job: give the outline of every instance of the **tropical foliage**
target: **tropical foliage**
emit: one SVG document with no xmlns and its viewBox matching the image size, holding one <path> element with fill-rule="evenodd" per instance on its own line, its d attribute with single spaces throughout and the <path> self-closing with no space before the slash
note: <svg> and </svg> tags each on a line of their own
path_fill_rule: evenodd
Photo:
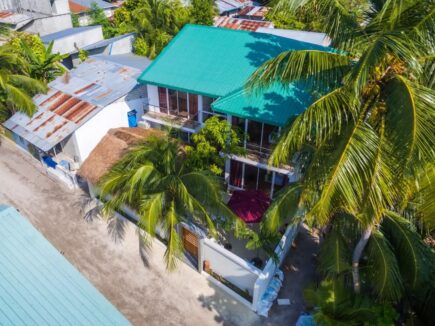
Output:
<svg viewBox="0 0 435 326">
<path fill-rule="evenodd" d="M 190 4 L 190 11 L 191 23 L 202 25 L 213 25 L 213 21 L 214 17 L 218 14 L 218 11 L 215 4 L 213 0 L 192 0 Z"/>
<path fill-rule="evenodd" d="M 213 25 L 213 18 L 217 12 L 213 1 L 209 0 L 192 0 L 189 6 L 185 6 L 180 0 L 126 0 L 122 7 L 116 10 L 114 16 L 113 30 L 112 33 L 121 34 L 132 32 L 136 32 L 137 36 L 134 46 L 134 50 L 136 54 L 146 56 L 152 59 L 156 57 L 161 51 L 186 23 L 192 23 L 204 25 Z"/>
<path fill-rule="evenodd" d="M 308 91 L 322 95 L 288 126 L 277 145 L 270 163 L 287 162 L 296 151 L 309 148 L 313 151 L 313 158 L 301 183 L 284 189 L 267 212 L 263 227 L 274 233 L 283 222 L 283 218 L 303 212 L 310 225 L 326 227 L 326 238 L 322 246 L 320 269 L 325 279 L 349 279 L 357 297 L 369 296 L 378 302 L 399 303 L 403 315 L 417 313 L 419 318 L 427 323 L 435 323 L 429 307 L 434 305 L 435 281 L 434 252 L 423 242 L 420 233 L 433 231 L 433 205 L 430 197 L 434 191 L 433 171 L 435 134 L 434 115 L 435 92 L 433 88 L 434 74 L 435 9 L 432 1 L 402 1 L 398 0 L 372 1 L 362 14 L 363 24 L 356 15 L 350 14 L 339 0 L 291 0 L 280 2 L 277 6 L 293 15 L 312 6 L 317 6 L 322 21 L 321 30 L 330 36 L 336 50 L 322 51 L 318 49 L 283 52 L 260 67 L 248 82 L 248 87 L 265 87 L 277 81 L 287 84 L 299 80 L 304 80 Z M 290 214 L 280 215 L 288 210 Z"/>
<path fill-rule="evenodd" d="M 217 175 L 222 175 L 224 169 L 224 165 L 230 154 L 243 155 L 245 152 L 241 145 L 241 138 L 240 131 L 233 129 L 227 121 L 215 116 L 207 119 L 203 127 L 199 132 L 192 135 L 193 146 L 186 146 L 186 163 L 191 168 L 195 170 L 208 170 Z"/>
<path fill-rule="evenodd" d="M 68 56 L 68 54 L 64 55 L 57 53 L 52 53 L 53 45 L 53 41 L 38 55 L 33 52 L 32 48 L 28 46 L 24 41 L 21 46 L 23 50 L 22 55 L 29 64 L 29 75 L 33 78 L 41 81 L 47 83 L 53 80 L 58 76 L 62 75 L 66 70 L 60 62 Z"/>
<path fill-rule="evenodd" d="M 138 224 L 145 231 L 144 236 L 154 237 L 160 229 L 160 235 L 166 239 L 167 243 L 165 258 L 168 269 L 172 271 L 176 266 L 179 258 L 183 252 L 183 245 L 176 228 L 180 222 L 192 222 L 206 225 L 211 235 L 216 235 L 216 225 L 211 215 L 219 216 L 229 221 L 235 218 L 233 214 L 222 201 L 220 179 L 205 171 L 191 170 L 185 163 L 185 153 L 180 143 L 175 139 L 163 138 L 151 138 L 130 151 L 120 162 L 115 165 L 99 184 L 101 198 L 107 198 L 103 210 L 106 214 L 116 210 L 120 211 L 126 206 L 134 209 L 140 217 Z"/>
<path fill-rule="evenodd" d="M 146 56 L 152 59 L 156 57 L 164 47 L 188 20 L 188 9 L 181 4 L 178 0 L 135 0 L 126 2 L 121 8 L 115 12 L 115 24 L 122 33 L 129 32 L 137 32 L 137 37 L 134 46 L 135 53 Z"/>
<path fill-rule="evenodd" d="M 30 77 L 28 73 L 29 69 L 28 63 L 12 51 L 9 46 L 4 45 L 0 47 L 0 122 L 6 120 L 15 112 L 20 111 L 25 113 L 30 116 L 35 112 L 36 108 L 31 97 L 37 93 L 46 91 L 46 87 L 44 83 Z"/>
</svg>

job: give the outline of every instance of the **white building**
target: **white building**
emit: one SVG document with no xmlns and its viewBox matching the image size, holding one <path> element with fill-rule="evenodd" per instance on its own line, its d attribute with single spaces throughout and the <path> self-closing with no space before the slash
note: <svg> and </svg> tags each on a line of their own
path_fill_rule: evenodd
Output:
<svg viewBox="0 0 435 326">
<path fill-rule="evenodd" d="M 116 55 L 112 56 L 98 55 L 90 58 L 75 69 L 58 78 L 49 84 L 49 91 L 45 94 L 40 94 L 34 97 L 34 101 L 38 108 L 37 112 L 31 117 L 18 112 L 3 124 L 10 132 L 9 136 L 22 148 L 30 153 L 37 159 L 47 166 L 47 171 L 65 182 L 69 187 L 73 188 L 77 185 L 76 170 L 110 128 L 136 126 L 137 120 L 143 113 L 143 107 L 146 100 L 146 88 L 137 84 L 136 79 L 144 68 L 148 67 L 149 59 L 132 55 Z"/>
<path fill-rule="evenodd" d="M 0 23 L 8 26 L 14 30 L 23 31 L 34 34 L 45 35 L 73 27 L 72 25 L 68 0 L 2 0 L 0 3 Z"/>
</svg>

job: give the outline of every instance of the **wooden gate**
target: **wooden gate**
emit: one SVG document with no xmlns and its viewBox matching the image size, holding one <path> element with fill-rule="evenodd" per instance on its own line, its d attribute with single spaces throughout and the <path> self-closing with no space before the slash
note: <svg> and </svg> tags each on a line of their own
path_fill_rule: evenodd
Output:
<svg viewBox="0 0 435 326">
<path fill-rule="evenodd" d="M 198 258 L 198 245 L 199 247 L 198 240 L 198 236 L 194 233 L 184 227 L 183 226 L 182 231 L 183 245 L 185 249 L 185 251 L 197 260 Z"/>
</svg>

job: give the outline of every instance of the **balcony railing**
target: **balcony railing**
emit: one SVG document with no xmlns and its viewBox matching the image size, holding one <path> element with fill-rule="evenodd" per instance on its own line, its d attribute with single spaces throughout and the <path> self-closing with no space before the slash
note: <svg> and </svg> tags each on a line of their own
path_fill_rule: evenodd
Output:
<svg viewBox="0 0 435 326">
<path fill-rule="evenodd" d="M 173 127 L 181 128 L 185 128 L 189 129 L 193 131 L 197 131 L 201 126 L 199 122 L 192 119 L 197 119 L 197 116 L 193 117 L 187 118 L 187 115 L 179 114 L 179 115 L 164 113 L 165 112 L 147 111 L 145 110 L 143 117 L 144 120 L 165 125 Z M 158 110 L 160 108 L 154 107 Z"/>
</svg>

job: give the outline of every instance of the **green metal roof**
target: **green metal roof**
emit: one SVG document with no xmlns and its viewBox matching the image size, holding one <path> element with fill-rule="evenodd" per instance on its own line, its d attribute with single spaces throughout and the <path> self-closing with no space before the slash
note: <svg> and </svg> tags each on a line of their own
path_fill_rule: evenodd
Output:
<svg viewBox="0 0 435 326">
<path fill-rule="evenodd" d="M 312 97 L 307 93 L 300 90 L 304 88 L 300 85 L 292 84 L 285 88 L 280 84 L 276 83 L 266 90 L 249 92 L 245 88 L 241 88 L 214 102 L 212 105 L 214 111 L 269 124 L 277 126 L 284 126 L 288 122 L 290 118 L 303 112 L 312 101 Z"/>
<path fill-rule="evenodd" d="M 23 217 L 12 207 L 0 205 L 0 325 L 131 325 L 126 318 L 81 274 Z"/>
<path fill-rule="evenodd" d="M 222 97 L 235 90 L 241 88 L 249 77 L 262 63 L 284 51 L 291 50 L 311 49 L 328 50 L 328 48 L 268 34 L 195 25 L 186 25 L 174 38 L 147 69 L 137 78 L 140 83 L 160 86 L 212 97 Z"/>
</svg>

